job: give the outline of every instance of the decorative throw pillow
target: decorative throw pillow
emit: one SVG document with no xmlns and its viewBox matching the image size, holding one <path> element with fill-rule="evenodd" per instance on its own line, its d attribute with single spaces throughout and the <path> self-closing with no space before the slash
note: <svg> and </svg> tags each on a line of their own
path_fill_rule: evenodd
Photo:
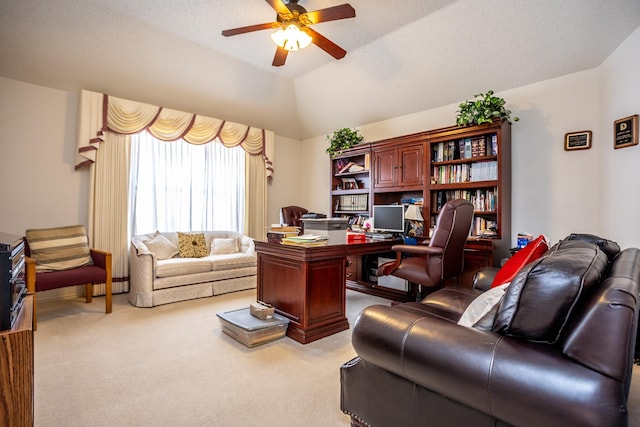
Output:
<svg viewBox="0 0 640 427">
<path fill-rule="evenodd" d="M 510 258 L 507 261 L 496 274 L 491 286 L 492 288 L 512 281 L 519 271 L 526 265 L 542 256 L 548 249 L 547 239 L 542 234 L 526 246 L 517 252 Z"/>
<path fill-rule="evenodd" d="M 75 225 L 62 227 L 41 229 L 30 229 L 26 230 L 25 234 L 32 257 L 36 260 L 36 272 L 67 270 L 92 264 L 86 231 L 84 225 Z"/>
<path fill-rule="evenodd" d="M 152 238 L 144 241 L 149 250 L 155 254 L 158 260 L 160 260 L 172 258 L 179 254 L 178 248 L 168 239 L 158 231 L 157 231 Z"/>
<path fill-rule="evenodd" d="M 182 258 L 198 258 L 207 256 L 208 252 L 206 243 L 204 233 L 190 233 L 178 232 L 179 250 L 179 256 Z"/>
<path fill-rule="evenodd" d="M 607 255 L 595 245 L 584 241 L 561 241 L 554 252 L 531 263 L 518 274 L 507 289 L 499 307 L 492 327 L 492 331 L 506 335 L 525 339 L 535 342 L 554 344 L 559 338 L 581 296 L 589 293 L 590 288 L 597 285 L 605 273 L 608 266 Z"/>
<path fill-rule="evenodd" d="M 490 289 L 480 295 L 473 300 L 466 309 L 458 321 L 458 325 L 475 328 L 488 331 L 491 330 L 497 311 L 499 305 L 509 284 L 508 282 Z"/>
<path fill-rule="evenodd" d="M 211 255 L 228 254 L 238 253 L 238 246 L 237 239 L 233 238 L 214 238 L 211 244 Z"/>
</svg>

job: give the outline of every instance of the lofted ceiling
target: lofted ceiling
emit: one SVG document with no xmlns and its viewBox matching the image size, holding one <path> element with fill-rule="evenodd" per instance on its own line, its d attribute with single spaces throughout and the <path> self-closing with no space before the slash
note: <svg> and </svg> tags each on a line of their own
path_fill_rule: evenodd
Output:
<svg viewBox="0 0 640 427">
<path fill-rule="evenodd" d="M 268 30 L 229 37 L 220 36 L 223 29 L 275 21 L 275 12 L 265 0 L 0 0 L 0 76 L 68 91 L 88 89 L 275 130 L 277 134 L 302 139 L 329 133 L 339 127 L 353 127 L 454 103 L 490 89 L 500 91 L 596 67 L 640 25 L 640 0 L 405 0 L 300 0 L 300 4 L 310 11 L 349 2 L 356 10 L 355 18 L 317 24 L 313 28 L 349 52 L 339 62 L 314 45 L 298 52 L 289 53 L 285 67 L 271 67 L 275 49 Z"/>
</svg>

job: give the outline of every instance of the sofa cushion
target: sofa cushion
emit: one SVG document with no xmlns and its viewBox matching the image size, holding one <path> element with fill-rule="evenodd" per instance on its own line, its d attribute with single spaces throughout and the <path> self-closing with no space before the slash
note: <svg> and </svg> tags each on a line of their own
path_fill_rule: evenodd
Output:
<svg viewBox="0 0 640 427">
<path fill-rule="evenodd" d="M 458 325 L 475 328 L 488 331 L 491 330 L 500 302 L 501 302 L 509 283 L 505 283 L 492 288 L 476 297 L 469 305 L 458 321 Z"/>
<path fill-rule="evenodd" d="M 540 236 L 526 245 L 525 247 L 518 251 L 510 258 L 507 261 L 497 273 L 491 285 L 492 288 L 506 283 L 510 283 L 519 271 L 525 266 L 531 262 L 539 258 L 548 250 L 548 246 L 546 238 L 542 235 Z"/>
<path fill-rule="evenodd" d="M 190 233 L 178 232 L 178 244 L 179 254 L 181 258 L 197 258 L 206 257 L 209 253 L 206 243 L 204 233 Z"/>
<path fill-rule="evenodd" d="M 607 254 L 610 261 L 620 252 L 620 247 L 617 242 L 602 238 L 598 236 L 592 234 L 578 233 L 572 233 L 564 240 L 579 240 L 588 242 L 592 243 L 596 245 Z"/>
<path fill-rule="evenodd" d="M 557 341 L 571 314 L 580 296 L 591 287 L 597 284 L 606 270 L 608 262 L 606 254 L 595 245 L 584 241 L 563 240 L 557 246 L 555 251 L 531 263 L 516 276 L 507 289 L 499 308 L 492 330 L 502 334 L 526 339 L 532 341 L 552 344 Z"/>
<path fill-rule="evenodd" d="M 211 270 L 211 261 L 207 258 L 172 258 L 164 260 L 158 260 L 156 268 L 156 277 L 170 277 L 182 275 L 186 275 L 198 273 L 207 272 Z"/>
<path fill-rule="evenodd" d="M 158 231 L 151 238 L 143 241 L 149 250 L 156 255 L 157 259 L 161 260 L 165 259 L 172 258 L 179 254 L 178 248 L 168 239 L 164 236 Z"/>
<path fill-rule="evenodd" d="M 36 262 L 36 271 L 41 272 L 66 270 L 92 264 L 86 231 L 84 225 L 74 225 L 61 227 L 38 229 L 26 229 L 25 236 L 32 256 Z"/>
<path fill-rule="evenodd" d="M 257 259 L 255 254 L 249 254 L 237 253 L 235 254 L 213 255 L 206 258 L 210 260 L 212 271 L 218 271 L 241 268 L 248 267 L 255 267 L 257 264 Z"/>
<path fill-rule="evenodd" d="M 210 254 L 213 255 L 231 254 L 238 253 L 238 242 L 236 238 L 214 238 L 211 243 L 211 249 Z"/>
</svg>

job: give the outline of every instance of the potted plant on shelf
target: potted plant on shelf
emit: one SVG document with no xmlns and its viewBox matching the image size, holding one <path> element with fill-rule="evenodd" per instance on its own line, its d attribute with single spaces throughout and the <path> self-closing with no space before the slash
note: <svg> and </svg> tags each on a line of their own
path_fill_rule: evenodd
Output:
<svg viewBox="0 0 640 427">
<path fill-rule="evenodd" d="M 478 94 L 474 95 L 475 100 L 468 100 L 460 104 L 456 120 L 456 124 L 460 126 L 465 126 L 477 124 L 490 123 L 495 119 L 500 118 L 510 122 L 511 111 L 505 108 L 505 100 L 500 97 L 493 96 L 493 90 L 489 90 L 486 94 Z M 514 117 L 514 121 L 519 121 L 519 117 Z"/>
<path fill-rule="evenodd" d="M 327 139 L 330 145 L 325 151 L 332 156 L 342 154 L 343 151 L 352 147 L 361 142 L 364 138 L 357 129 L 344 128 L 334 131 L 332 135 L 327 135 Z"/>
</svg>

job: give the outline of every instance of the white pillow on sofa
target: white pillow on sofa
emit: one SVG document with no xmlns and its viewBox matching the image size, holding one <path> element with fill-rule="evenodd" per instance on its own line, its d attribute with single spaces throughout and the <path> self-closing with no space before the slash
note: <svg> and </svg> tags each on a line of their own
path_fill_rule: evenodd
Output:
<svg viewBox="0 0 640 427">
<path fill-rule="evenodd" d="M 504 295 L 506 290 L 510 283 L 506 283 L 490 289 L 480 295 L 473 300 L 466 309 L 458 321 L 458 325 L 484 330 L 491 330 L 498 306 Z"/>
<path fill-rule="evenodd" d="M 239 252 L 237 238 L 214 238 L 211 243 L 210 255 L 233 254 Z"/>
<path fill-rule="evenodd" d="M 158 260 L 162 260 L 172 258 L 176 256 L 179 252 L 178 248 L 168 239 L 164 236 L 158 231 L 157 231 L 152 238 L 144 241 L 149 250 L 155 254 Z"/>
</svg>

